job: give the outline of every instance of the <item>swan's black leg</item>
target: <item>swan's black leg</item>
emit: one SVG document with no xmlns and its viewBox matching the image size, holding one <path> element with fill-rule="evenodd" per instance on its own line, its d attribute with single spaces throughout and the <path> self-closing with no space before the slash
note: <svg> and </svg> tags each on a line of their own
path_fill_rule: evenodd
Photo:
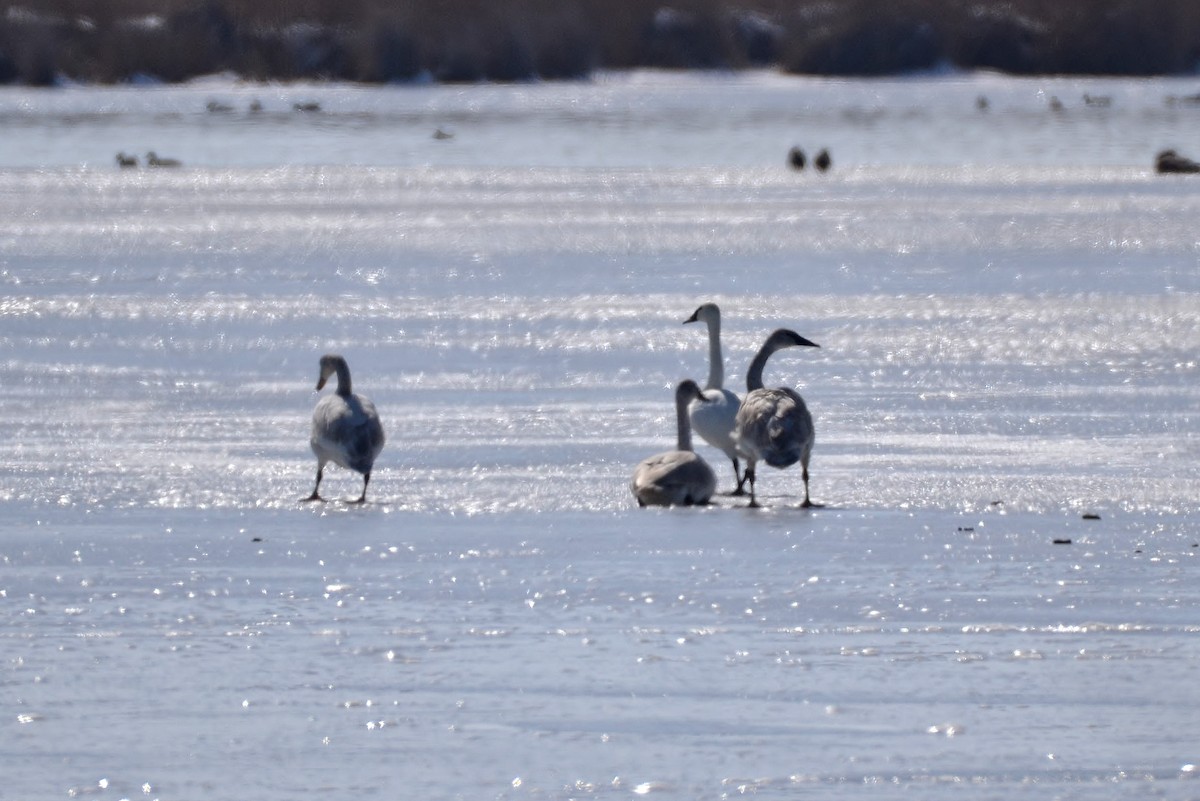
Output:
<svg viewBox="0 0 1200 801">
<path fill-rule="evenodd" d="M 729 494 L 733 496 L 741 496 L 745 495 L 745 491 L 744 486 L 746 479 L 745 473 L 740 471 L 739 461 L 736 456 L 731 459 L 737 483 L 735 490 Z"/>
<path fill-rule="evenodd" d="M 360 504 L 365 503 L 367 488 L 369 481 L 370 477 L 370 473 L 369 471 L 364 474 L 364 483 L 362 492 L 361 496 L 353 503 Z"/>
<path fill-rule="evenodd" d="M 745 471 L 744 476 L 745 480 L 748 481 L 750 488 L 750 499 L 749 508 L 757 508 L 759 505 L 756 500 L 755 489 L 755 482 L 756 472 L 754 467 L 748 465 Z"/>
<path fill-rule="evenodd" d="M 807 465 L 802 465 L 802 474 L 805 490 L 805 498 L 801 508 L 820 508 L 824 505 L 812 502 L 809 495 L 809 477 Z"/>
<path fill-rule="evenodd" d="M 323 500 L 319 495 L 319 486 L 322 479 L 323 465 L 319 465 L 317 473 L 316 482 L 313 493 L 308 497 L 301 500 L 305 502 L 312 501 L 319 501 Z"/>
</svg>

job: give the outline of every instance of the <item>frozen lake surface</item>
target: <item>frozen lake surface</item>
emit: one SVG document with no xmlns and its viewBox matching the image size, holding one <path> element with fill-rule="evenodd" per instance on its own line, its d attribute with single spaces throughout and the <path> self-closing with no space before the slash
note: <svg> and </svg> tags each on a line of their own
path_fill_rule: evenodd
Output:
<svg viewBox="0 0 1200 801">
<path fill-rule="evenodd" d="M 0 175 L 0 462 L 3 740 L 0 798 L 447 798 L 952 798 L 1171 799 L 1200 799 L 1199 703 L 1200 285 L 1195 181 L 1154 176 L 1141 150 L 1184 145 L 1193 109 L 1165 104 L 1187 81 L 1029 82 L 988 76 L 863 83 L 630 75 L 594 86 L 430 88 L 246 87 L 219 80 L 182 88 L 0 92 L 0 116 L 26 146 L 6 151 Z M 773 327 L 789 326 L 823 347 L 777 353 L 765 377 L 801 391 L 817 420 L 811 488 L 825 509 L 803 510 L 799 471 L 760 470 L 761 510 L 724 495 L 706 510 L 637 510 L 627 484 L 637 460 L 672 446 L 674 382 L 708 374 L 704 332 L 680 323 L 704 300 L 722 305 L 728 385 L 740 392 L 751 355 Z M 363 506 L 301 503 L 316 474 L 307 439 L 320 354 L 344 353 L 357 388 L 379 406 L 389 438 Z M 832 174 L 788 173 L 781 164 L 795 121 L 779 109 L 790 89 L 836 149 Z M 116 170 L 112 153 L 151 147 L 186 160 L 182 170 Z M 211 119 L 204 100 L 264 98 L 269 120 Z M 1113 104 L 1055 122 L 1035 99 L 1109 95 Z M 328 498 L 355 498 L 361 479 L 334 466 L 322 486 Z M 333 120 L 285 119 L 289 102 L 314 95 Z M 727 492 L 733 473 L 718 451 L 699 445 Z M 427 132 L 453 123 L 455 139 L 438 144 Z M 867 106 L 895 125 L 863 126 Z M 417 129 L 421 143 L 385 152 Z"/>
</svg>

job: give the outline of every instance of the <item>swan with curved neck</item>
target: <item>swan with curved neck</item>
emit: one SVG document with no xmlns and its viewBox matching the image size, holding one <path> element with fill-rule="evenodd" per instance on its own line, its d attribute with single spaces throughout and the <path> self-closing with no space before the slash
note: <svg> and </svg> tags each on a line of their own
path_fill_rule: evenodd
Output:
<svg viewBox="0 0 1200 801">
<path fill-rule="evenodd" d="M 743 495 L 745 479 L 740 467 L 737 447 L 733 437 L 733 430 L 736 414 L 741 402 L 735 393 L 723 387 L 724 377 L 723 355 L 720 342 L 721 328 L 721 317 L 719 307 L 714 303 L 704 303 L 683 323 L 703 322 L 707 325 L 709 345 L 709 374 L 703 393 L 703 401 L 693 401 L 689 407 L 691 424 L 702 439 L 725 454 L 731 460 L 735 475 L 736 487 L 732 495 Z"/>
<path fill-rule="evenodd" d="M 764 388 L 762 375 L 770 355 L 782 349 L 797 346 L 820 347 L 814 343 L 787 329 L 778 329 L 769 336 L 754 358 L 747 373 L 747 393 L 736 415 L 734 433 L 739 452 L 748 460 L 745 474 L 750 486 L 750 506 L 756 507 L 755 483 L 757 463 L 761 461 L 780 470 L 800 461 L 805 491 L 803 507 L 819 506 L 810 500 L 808 467 L 815 438 L 815 432 L 812 417 L 804 401 L 798 393 L 788 387 Z"/>
<path fill-rule="evenodd" d="M 331 376 L 337 375 L 337 388 L 334 394 L 323 397 L 317 404 L 313 413 L 310 445 L 318 461 L 316 483 L 313 492 L 305 501 L 321 501 L 319 490 L 325 464 L 332 462 L 360 473 L 364 476 L 362 494 L 354 503 L 364 503 L 373 464 L 384 446 L 385 440 L 383 429 L 374 404 L 364 396 L 353 393 L 349 368 L 345 359 L 339 355 L 330 354 L 320 358 L 320 371 L 315 390 L 320 391 Z"/>
<path fill-rule="evenodd" d="M 715 474 L 705 460 L 692 450 L 691 429 L 688 413 L 688 403 L 704 397 L 695 381 L 684 380 L 676 388 L 675 397 L 677 428 L 677 449 L 646 458 L 634 470 L 631 488 L 639 506 L 703 505 L 708 503 L 715 490 L 716 482 Z"/>
</svg>

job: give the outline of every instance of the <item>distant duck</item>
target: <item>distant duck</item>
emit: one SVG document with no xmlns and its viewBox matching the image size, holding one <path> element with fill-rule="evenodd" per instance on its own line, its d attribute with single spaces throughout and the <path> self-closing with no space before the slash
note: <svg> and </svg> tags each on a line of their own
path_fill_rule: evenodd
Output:
<svg viewBox="0 0 1200 801">
<path fill-rule="evenodd" d="M 1170 95 L 1165 100 L 1166 104 L 1173 107 L 1177 105 L 1192 106 L 1200 105 L 1200 94 L 1193 94 L 1189 95 L 1180 96 Z"/>
<path fill-rule="evenodd" d="M 158 157 L 154 151 L 147 152 L 146 162 L 149 167 L 174 168 L 181 166 L 181 162 L 173 158 L 164 158 Z"/>
<path fill-rule="evenodd" d="M 1098 96 L 1084 93 L 1083 99 L 1086 106 L 1097 108 L 1106 108 L 1111 106 L 1112 100 L 1111 96 Z"/>
<path fill-rule="evenodd" d="M 116 156 L 116 162 L 120 168 L 135 168 L 139 166 L 139 161 L 137 157 L 120 151 Z"/>
<path fill-rule="evenodd" d="M 798 393 L 787 387 L 764 389 L 762 375 L 768 358 L 778 350 L 795 346 L 819 347 L 816 344 L 787 329 L 778 329 L 770 335 L 756 355 L 747 373 L 747 393 L 736 415 L 734 433 L 739 452 L 747 459 L 745 476 L 750 486 L 750 507 L 757 507 L 755 484 L 757 463 L 761 461 L 780 470 L 800 461 L 805 489 L 804 507 L 818 506 L 810 500 L 808 466 L 815 438 L 813 421 L 805 403 Z"/>
<path fill-rule="evenodd" d="M 317 392 L 324 387 L 329 377 L 336 374 L 338 383 L 335 394 L 323 397 L 317 404 L 313 412 L 310 445 L 318 461 L 318 467 L 315 488 L 306 501 L 324 500 L 318 495 L 324 467 L 330 461 L 360 473 L 364 476 L 362 495 L 354 503 L 364 503 L 373 464 L 384 446 L 385 438 L 379 416 L 373 403 L 366 397 L 352 393 L 350 372 L 346 361 L 341 355 L 321 356 L 319 379 L 316 385 Z"/>
<path fill-rule="evenodd" d="M 815 168 L 821 172 L 825 172 L 829 170 L 832 165 L 831 157 L 827 149 L 822 149 L 814 158 L 813 163 Z"/>
<path fill-rule="evenodd" d="M 1155 160 L 1155 168 L 1157 173 L 1164 174 L 1176 173 L 1181 174 L 1200 173 L 1200 164 L 1187 157 L 1182 156 L 1172 149 L 1168 149 L 1158 153 Z"/>
<path fill-rule="evenodd" d="M 788 163 L 791 168 L 795 170 L 800 171 L 805 168 L 807 159 L 803 150 L 797 146 L 793 146 L 788 153 Z"/>
<path fill-rule="evenodd" d="M 736 444 L 733 438 L 733 428 L 740 401 L 735 393 L 723 387 L 724 377 L 723 355 L 720 342 L 721 320 L 719 307 L 714 303 L 704 303 L 684 323 L 704 322 L 707 327 L 709 346 L 709 374 L 701 399 L 692 402 L 688 408 L 691 425 L 706 442 L 724 453 L 732 462 L 736 484 L 733 495 L 744 495 L 745 475 L 741 472 Z"/>
<path fill-rule="evenodd" d="M 293 104 L 293 110 L 300 112 L 318 112 L 322 109 L 319 103 L 311 101 L 299 102 Z"/>
<path fill-rule="evenodd" d="M 1064 104 L 1055 96 L 1050 96 L 1048 103 L 1049 107 L 1052 112 L 1060 112 L 1064 110 Z"/>
<path fill-rule="evenodd" d="M 233 111 L 233 107 L 215 100 L 209 100 L 206 104 L 206 110 L 210 113 L 229 113 Z"/>
<path fill-rule="evenodd" d="M 433 134 L 433 139 L 444 141 L 453 139 L 455 135 L 451 132 L 448 132 L 439 127 L 437 128 Z"/>
<path fill-rule="evenodd" d="M 260 100 L 254 98 L 251 102 L 248 107 L 248 111 L 252 113 L 258 113 L 263 111 L 263 105 Z"/>
<path fill-rule="evenodd" d="M 688 403 L 704 397 L 699 387 L 694 381 L 684 380 L 676 387 L 675 398 L 677 426 L 677 449 L 661 453 L 643 460 L 635 468 L 631 484 L 631 489 L 639 506 L 707 505 L 716 489 L 716 478 L 712 468 L 692 448 L 688 409 Z"/>
<path fill-rule="evenodd" d="M 980 111 L 987 111 L 990 107 L 990 103 L 987 97 L 983 95 L 979 95 L 976 99 L 976 109 Z"/>
</svg>

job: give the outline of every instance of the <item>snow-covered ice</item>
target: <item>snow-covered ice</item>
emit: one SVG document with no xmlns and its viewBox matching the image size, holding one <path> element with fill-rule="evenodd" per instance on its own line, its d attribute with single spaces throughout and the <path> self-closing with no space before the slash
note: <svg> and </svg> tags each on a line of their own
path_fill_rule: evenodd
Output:
<svg viewBox="0 0 1200 801">
<path fill-rule="evenodd" d="M 1035 83 L 988 76 L 860 83 L 796 81 L 802 112 L 855 153 L 827 176 L 786 172 L 785 79 L 631 76 L 594 86 L 309 90 L 328 108 L 355 106 L 304 136 L 327 136 L 354 159 L 296 158 L 291 138 L 268 164 L 282 124 L 186 120 L 206 97 L 254 91 L 221 81 L 182 88 L 0 92 L 0 114 L 32 141 L 62 129 L 70 102 L 86 108 L 62 136 L 110 156 L 133 134 L 186 162 L 180 171 L 121 170 L 60 145 L 41 167 L 14 160 L 0 171 L 0 509 L 4 737 L 0 798 L 566 798 L 951 798 L 1195 798 L 1200 530 L 1196 517 L 1200 480 L 1200 283 L 1195 182 L 1101 155 L 1172 132 L 1189 110 L 1144 111 L 1180 87 L 1171 81 L 1070 84 L 1114 96 L 1111 119 L 1045 121 Z M 705 300 L 722 305 L 728 384 L 740 390 L 748 360 L 769 331 L 784 324 L 822 345 L 773 356 L 766 380 L 798 388 L 817 420 L 812 492 L 827 508 L 802 511 L 799 471 L 760 471 L 761 510 L 724 495 L 706 510 L 637 510 L 627 487 L 633 464 L 674 441 L 673 383 L 707 374 L 705 333 L 681 322 Z M 365 504 L 303 504 L 316 472 L 307 440 L 319 355 L 344 353 L 358 390 L 376 402 L 389 435 Z M 434 122 L 449 107 L 460 153 L 478 129 L 493 158 L 383 154 L 379 141 Z M 905 132 L 964 130 L 951 157 L 905 160 L 908 138 L 872 161 L 888 126 L 860 118 L 868 105 Z M 1083 133 L 1090 159 L 1047 165 L 1045 142 Z M 778 159 L 721 158 L 730 137 L 756 142 L 772 135 Z M 569 163 L 568 138 L 597 131 L 610 156 Z M 325 495 L 356 498 L 360 477 L 329 467 Z M 694 155 L 640 164 L 643 143 L 667 154 L 683 129 Z M 719 126 L 697 130 L 715 88 L 731 113 Z M 698 444 L 727 491 L 732 474 L 720 453 Z M 995 159 L 965 157 L 980 138 L 1009 148 Z M 185 145 L 206 125 L 202 160 L 153 139 Z M 551 118 L 545 155 L 528 135 Z M 993 98 L 987 122 L 972 107 L 980 91 Z"/>
</svg>

